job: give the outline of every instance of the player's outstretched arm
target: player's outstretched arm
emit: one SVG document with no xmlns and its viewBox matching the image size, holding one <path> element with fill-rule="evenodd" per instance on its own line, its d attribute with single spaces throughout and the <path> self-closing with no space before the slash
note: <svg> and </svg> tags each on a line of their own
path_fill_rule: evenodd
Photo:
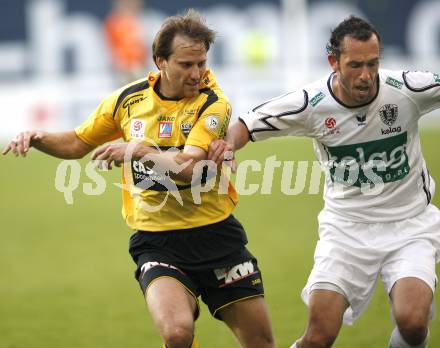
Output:
<svg viewBox="0 0 440 348">
<path fill-rule="evenodd" d="M 235 121 L 228 129 L 227 134 L 224 140 L 220 139 L 215 140 L 209 145 L 208 154 L 208 159 L 213 161 L 219 164 L 224 160 L 231 160 L 232 156 L 228 156 L 227 155 L 225 159 L 225 153 L 230 152 L 234 152 L 240 149 L 246 145 L 250 139 L 249 138 L 249 133 L 246 126 L 240 121 Z"/>
<path fill-rule="evenodd" d="M 81 158 L 91 151 L 94 147 L 86 143 L 79 138 L 74 131 L 52 133 L 40 131 L 28 131 L 20 133 L 7 144 L 2 153 L 4 155 L 11 151 L 13 153 L 17 156 L 21 156 L 25 157 L 31 147 L 33 147 L 52 156 L 65 159 L 76 159 Z"/>
<path fill-rule="evenodd" d="M 225 140 L 231 144 L 233 149 L 231 150 L 236 151 L 242 148 L 248 143 L 250 139 L 249 135 L 249 131 L 244 123 L 238 120 L 229 126 Z"/>
<path fill-rule="evenodd" d="M 196 146 L 192 146 L 186 145 L 183 151 L 172 151 L 160 152 L 153 147 L 144 145 L 140 143 L 127 143 L 108 144 L 104 145 L 99 148 L 92 154 L 91 159 L 106 162 L 105 167 L 112 170 L 112 164 L 118 167 L 125 161 L 140 160 L 147 166 L 152 169 L 163 173 L 168 172 L 171 178 L 185 182 L 191 182 L 194 175 L 201 175 L 201 172 L 194 174 L 194 169 L 199 161 L 205 160 L 207 156 L 206 152 L 202 149 Z"/>
</svg>

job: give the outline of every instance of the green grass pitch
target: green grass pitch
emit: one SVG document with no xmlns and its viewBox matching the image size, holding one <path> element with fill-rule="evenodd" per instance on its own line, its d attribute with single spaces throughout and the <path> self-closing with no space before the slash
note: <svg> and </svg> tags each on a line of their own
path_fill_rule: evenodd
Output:
<svg viewBox="0 0 440 348">
<path fill-rule="evenodd" d="M 107 186 L 102 195 L 90 196 L 83 194 L 83 184 L 91 181 L 84 172 L 87 161 L 81 161 L 82 170 L 78 188 L 73 194 L 73 205 L 65 204 L 64 195 L 55 189 L 55 173 L 60 161 L 32 150 L 26 159 L 9 156 L 0 158 L 0 217 L 0 348 L 45 348 L 49 347 L 80 348 L 161 347 L 160 339 L 155 329 L 133 275 L 134 266 L 127 251 L 130 232 L 120 214 L 121 204 L 120 190 L 113 184 L 119 182 L 120 169 L 104 174 Z M 322 184 L 319 194 L 283 195 L 280 190 L 280 169 L 276 169 L 272 193 L 243 196 L 235 213 L 247 230 L 250 250 L 258 257 L 265 281 L 266 295 L 278 347 L 287 347 L 301 335 L 306 324 L 307 310 L 299 295 L 312 267 L 314 246 L 317 239 L 317 214 L 322 206 Z M 367 311 L 353 327 L 344 327 L 334 346 L 363 348 L 386 347 L 392 324 L 386 295 L 380 283 L 374 298 Z M 265 158 L 276 154 L 278 160 L 314 160 L 311 141 L 301 139 L 281 139 L 248 145 L 239 155 L 239 159 L 256 159 L 264 163 Z M 196 333 L 203 348 L 239 347 L 226 326 L 211 317 L 206 307 L 202 305 L 202 314 L 196 325 Z M 440 164 L 438 160 L 439 134 L 424 132 L 422 139 L 425 155 L 432 175 L 440 183 Z M 440 320 L 438 316 L 431 324 L 431 347 L 440 347 Z M 249 175 L 248 183 L 261 183 L 262 174 Z M 440 299 L 438 291 L 436 297 L 438 304 Z M 434 202 L 440 203 L 438 195 Z"/>
</svg>

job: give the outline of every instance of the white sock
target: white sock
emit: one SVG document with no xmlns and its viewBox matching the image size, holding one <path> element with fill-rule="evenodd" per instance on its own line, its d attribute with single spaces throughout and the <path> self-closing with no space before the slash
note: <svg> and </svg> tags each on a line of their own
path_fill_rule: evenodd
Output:
<svg viewBox="0 0 440 348">
<path fill-rule="evenodd" d="M 406 342 L 401 335 L 397 327 L 395 327 L 391 335 L 389 344 L 389 348 L 425 348 L 427 345 L 429 333 L 429 331 L 428 330 L 428 334 L 425 339 L 421 344 L 414 346 L 411 345 Z"/>
</svg>

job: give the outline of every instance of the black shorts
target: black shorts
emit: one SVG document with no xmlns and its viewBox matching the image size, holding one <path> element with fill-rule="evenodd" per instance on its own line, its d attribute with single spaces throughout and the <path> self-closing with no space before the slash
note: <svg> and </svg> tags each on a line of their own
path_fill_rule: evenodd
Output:
<svg viewBox="0 0 440 348">
<path fill-rule="evenodd" d="M 134 261 L 137 265 L 135 276 L 139 282 L 144 295 L 149 285 L 156 279 L 165 276 L 177 279 L 195 298 L 198 306 L 197 298 L 201 295 L 202 301 L 207 304 L 212 315 L 219 319 L 218 311 L 230 304 L 248 298 L 265 295 L 261 275 L 256 259 L 246 248 L 247 238 L 242 226 L 232 215 L 225 220 L 214 224 L 195 228 L 162 232 L 153 232 L 139 231 L 132 235 L 130 239 L 129 251 Z"/>
</svg>

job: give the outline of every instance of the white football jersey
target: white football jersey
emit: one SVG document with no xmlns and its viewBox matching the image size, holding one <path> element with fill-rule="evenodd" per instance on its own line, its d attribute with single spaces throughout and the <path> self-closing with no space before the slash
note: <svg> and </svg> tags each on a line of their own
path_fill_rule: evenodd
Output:
<svg viewBox="0 0 440 348">
<path fill-rule="evenodd" d="M 362 222 L 387 222 L 405 219 L 420 214 L 431 201 L 435 187 L 434 181 L 430 176 L 422 154 L 418 131 L 418 121 L 421 116 L 440 107 L 440 75 L 427 72 L 416 72 L 394 71 L 379 69 L 379 86 L 377 94 L 371 102 L 357 107 L 349 107 L 336 98 L 331 89 L 332 74 L 328 77 L 306 86 L 302 89 L 273 99 L 255 108 L 239 118 L 247 127 L 253 142 L 277 136 L 307 136 L 314 139 L 314 150 L 323 170 L 325 170 L 324 209 L 346 220 Z"/>
</svg>

